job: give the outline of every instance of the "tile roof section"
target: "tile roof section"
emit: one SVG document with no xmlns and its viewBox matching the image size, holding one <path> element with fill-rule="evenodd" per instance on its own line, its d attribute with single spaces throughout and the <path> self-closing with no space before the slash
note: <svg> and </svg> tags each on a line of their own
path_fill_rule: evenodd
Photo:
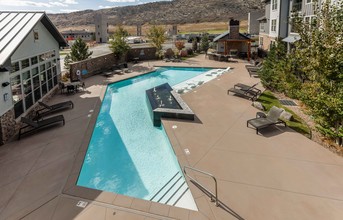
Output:
<svg viewBox="0 0 343 220">
<path fill-rule="evenodd" d="M 65 46 L 66 42 L 56 28 L 52 23 L 44 12 L 0 12 L 0 67 L 7 61 L 38 22 L 41 21 L 43 24 L 57 41 L 59 42 L 60 46 Z"/>
</svg>

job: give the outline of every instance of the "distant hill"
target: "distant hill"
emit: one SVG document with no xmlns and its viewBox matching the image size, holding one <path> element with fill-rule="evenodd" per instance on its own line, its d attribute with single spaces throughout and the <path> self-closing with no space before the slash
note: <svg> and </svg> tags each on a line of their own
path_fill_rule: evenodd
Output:
<svg viewBox="0 0 343 220">
<path fill-rule="evenodd" d="M 133 25 L 149 23 L 162 24 L 182 24 L 189 23 L 212 22 L 228 21 L 232 16 L 236 19 L 246 19 L 248 12 L 263 10 L 264 5 L 261 0 L 174 0 L 172 1 L 166 1 L 150 3 L 134 6 L 129 6 L 106 9 L 98 10 L 88 10 L 70 13 L 56 14 L 48 14 L 49 17 L 58 28 L 84 26 L 94 25 L 94 15 L 97 13 L 103 13 L 107 15 L 109 20 L 109 24 L 114 25 L 120 24 Z"/>
</svg>

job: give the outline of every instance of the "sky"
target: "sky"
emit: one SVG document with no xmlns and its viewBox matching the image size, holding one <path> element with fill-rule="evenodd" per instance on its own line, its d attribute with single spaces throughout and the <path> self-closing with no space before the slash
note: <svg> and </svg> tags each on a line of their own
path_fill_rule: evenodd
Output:
<svg viewBox="0 0 343 220">
<path fill-rule="evenodd" d="M 0 11 L 44 11 L 48 13 L 66 13 L 83 10 L 89 9 L 96 10 L 107 8 L 117 7 L 131 5 L 137 5 L 146 3 L 151 2 L 164 1 L 162 0 L 0 0 Z"/>
</svg>

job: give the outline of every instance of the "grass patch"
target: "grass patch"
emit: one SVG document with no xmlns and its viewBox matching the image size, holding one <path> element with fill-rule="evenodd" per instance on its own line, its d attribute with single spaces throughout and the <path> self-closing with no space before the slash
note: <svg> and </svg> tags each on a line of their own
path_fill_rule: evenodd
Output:
<svg viewBox="0 0 343 220">
<path fill-rule="evenodd" d="M 273 106 L 274 106 L 285 109 L 285 110 L 293 115 L 293 120 L 291 121 L 286 121 L 287 126 L 300 133 L 307 137 L 310 137 L 310 130 L 306 123 L 297 115 L 291 110 L 282 105 L 276 97 L 270 91 L 266 91 L 261 94 L 257 100 L 258 102 L 262 103 L 266 110 L 269 111 L 269 109 Z"/>
</svg>

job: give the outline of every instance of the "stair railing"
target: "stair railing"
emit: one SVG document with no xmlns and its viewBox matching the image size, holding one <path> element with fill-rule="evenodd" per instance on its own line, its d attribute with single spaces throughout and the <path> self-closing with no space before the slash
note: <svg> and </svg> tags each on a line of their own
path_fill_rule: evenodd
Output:
<svg viewBox="0 0 343 220">
<path fill-rule="evenodd" d="M 183 171 L 186 176 L 192 180 L 197 184 L 204 189 L 209 192 L 210 196 L 212 202 L 215 202 L 215 205 L 218 206 L 219 206 L 218 194 L 217 185 L 217 181 L 215 177 L 211 174 L 207 172 L 201 170 L 188 166 L 184 166 Z M 209 190 L 192 177 L 188 174 L 187 175 L 186 169 L 189 169 L 203 174 L 209 176 L 214 180 L 215 186 L 215 192 L 214 194 Z"/>
</svg>

